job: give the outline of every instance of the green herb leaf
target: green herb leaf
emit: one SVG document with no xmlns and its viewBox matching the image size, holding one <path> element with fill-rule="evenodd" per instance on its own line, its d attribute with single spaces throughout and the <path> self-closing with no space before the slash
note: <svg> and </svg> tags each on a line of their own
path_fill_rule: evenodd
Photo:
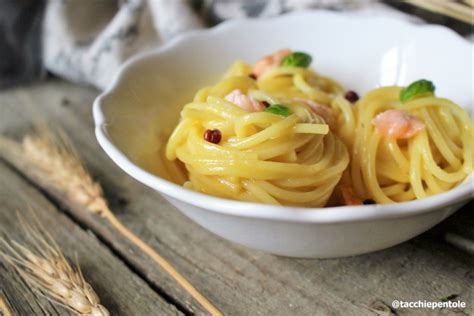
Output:
<svg viewBox="0 0 474 316">
<path fill-rule="evenodd" d="M 404 103 L 409 100 L 416 96 L 420 96 L 421 95 L 430 93 L 433 94 L 435 90 L 435 88 L 434 84 L 430 81 L 423 79 L 411 83 L 408 87 L 402 89 L 400 92 L 400 100 L 403 104 Z"/>
<path fill-rule="evenodd" d="M 312 57 L 310 55 L 303 52 L 294 52 L 284 57 L 281 63 L 281 66 L 286 66 L 297 67 L 308 68 L 312 61 Z"/>
<path fill-rule="evenodd" d="M 291 114 L 291 110 L 287 107 L 279 104 L 274 104 L 264 110 L 266 112 L 267 112 L 278 115 L 284 116 L 288 116 Z"/>
</svg>

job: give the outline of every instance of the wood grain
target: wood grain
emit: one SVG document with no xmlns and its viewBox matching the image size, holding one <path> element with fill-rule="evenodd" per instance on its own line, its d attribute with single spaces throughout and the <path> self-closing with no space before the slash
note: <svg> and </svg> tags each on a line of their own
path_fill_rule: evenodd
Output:
<svg viewBox="0 0 474 316">
<path fill-rule="evenodd" d="M 90 233 L 78 226 L 65 216 L 43 197 L 44 196 L 0 161 L 0 233 L 10 239 L 24 242 L 23 236 L 18 223 L 16 211 L 27 219 L 31 210 L 52 235 L 68 258 L 73 260 L 76 252 L 85 278 L 97 292 L 103 305 L 107 307 L 113 315 L 149 315 L 157 313 L 161 315 L 176 315 L 180 314 L 174 307 L 166 302 L 158 295 L 143 281 L 135 275 Z M 0 293 L 16 315 L 40 315 L 44 314 L 61 315 L 68 314 L 67 310 L 51 303 L 47 299 L 36 296 L 18 275 L 13 268 L 0 260 Z"/>
<path fill-rule="evenodd" d="M 458 312 L 468 314 L 472 311 L 473 256 L 444 241 L 448 231 L 468 237 L 473 235 L 473 227 L 463 223 L 472 223 L 473 216 L 467 207 L 433 230 L 411 241 L 392 248 L 367 255 L 332 260 L 311 260 L 283 258 L 248 249 L 226 241 L 204 230 L 180 213 L 156 193 L 124 174 L 99 148 L 94 136 L 91 105 L 97 91 L 57 81 L 51 81 L 27 88 L 19 88 L 0 95 L 0 133 L 16 138 L 28 131 L 32 118 L 46 118 L 50 123 L 60 125 L 66 129 L 92 173 L 103 185 L 112 209 L 123 223 L 165 257 L 220 309 L 229 315 L 375 315 L 374 302 L 383 302 L 389 306 L 392 300 L 438 300 L 452 294 L 458 294 L 460 299 L 468 303 L 468 308 Z M 157 266 L 145 255 L 128 243 L 105 222 L 77 207 L 68 205 L 68 209 L 75 218 L 95 233 L 155 289 L 186 311 L 198 314 L 205 314 L 203 310 Z M 411 310 L 398 310 L 398 315 L 411 315 Z M 452 311 L 440 310 L 439 315 L 449 315 Z M 419 311 L 422 316 L 432 311 Z M 22 170 L 27 176 L 29 170 Z"/>
</svg>

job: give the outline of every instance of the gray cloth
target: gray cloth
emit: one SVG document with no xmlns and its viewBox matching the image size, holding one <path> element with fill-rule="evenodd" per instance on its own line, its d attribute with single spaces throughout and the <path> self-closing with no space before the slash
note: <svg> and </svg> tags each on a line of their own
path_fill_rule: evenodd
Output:
<svg viewBox="0 0 474 316">
<path fill-rule="evenodd" d="M 130 0 L 118 2 L 114 0 L 87 1 L 79 0 L 69 0 L 65 1 L 50 1 L 46 7 L 43 32 L 43 62 L 48 70 L 60 76 L 76 82 L 92 84 L 103 89 L 111 79 L 113 74 L 124 60 L 137 53 L 159 45 L 173 36 L 185 31 L 202 27 L 201 22 L 185 0 Z"/>
<path fill-rule="evenodd" d="M 62 77 L 78 82 L 91 84 L 102 89 L 108 84 L 120 65 L 132 55 L 160 45 L 178 34 L 204 26 L 200 16 L 204 16 L 212 23 L 218 23 L 224 20 L 236 18 L 274 16 L 288 11 L 311 8 L 347 9 L 369 15 L 376 14 L 388 14 L 407 19 L 407 15 L 380 3 L 368 0 L 354 0 L 350 1 L 334 0 L 264 0 L 244 1 L 240 0 L 212 1 L 205 1 L 201 3 L 200 11 L 193 11 L 192 2 L 184 0 L 125 0 L 119 5 L 113 0 L 90 1 L 76 0 L 67 1 L 50 1 L 46 9 L 44 25 L 44 40 L 43 61 L 48 70 Z"/>
<path fill-rule="evenodd" d="M 180 33 L 213 25 L 234 18 L 275 16 L 289 11 L 305 9 L 324 9 L 344 11 L 350 14 L 369 15 L 390 15 L 402 19 L 422 23 L 420 19 L 404 13 L 394 8 L 395 1 L 380 2 L 373 0 L 49 0 L 44 7 L 45 0 L 0 0 L 0 88 L 41 77 L 45 68 L 52 73 L 75 82 L 93 85 L 102 89 L 108 84 L 120 65 L 128 58 L 137 53 L 159 46 Z"/>
</svg>

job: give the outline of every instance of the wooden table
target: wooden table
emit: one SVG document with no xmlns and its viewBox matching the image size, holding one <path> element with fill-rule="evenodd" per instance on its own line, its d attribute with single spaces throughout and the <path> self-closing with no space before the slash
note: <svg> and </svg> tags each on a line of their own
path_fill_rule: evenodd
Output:
<svg viewBox="0 0 474 316">
<path fill-rule="evenodd" d="M 469 305 L 464 310 L 417 310 L 418 314 L 464 315 L 473 314 L 474 218 L 471 203 L 436 227 L 414 239 L 389 249 L 366 255 L 338 259 L 316 260 L 283 258 L 242 247 L 222 239 L 205 230 L 184 216 L 156 193 L 124 174 L 100 149 L 94 136 L 91 106 L 97 90 L 53 79 L 43 83 L 11 89 L 0 93 L 0 134 L 18 139 L 31 130 L 32 120 L 46 120 L 52 125 L 58 125 L 67 131 L 92 175 L 102 184 L 113 211 L 124 224 L 166 258 L 202 293 L 227 315 L 377 315 L 376 310 L 389 304 L 395 299 L 408 301 L 421 300 L 437 301 L 453 294 Z M 118 233 L 104 220 L 93 214 L 65 207 L 24 172 L 13 167 L 0 153 L 0 234 L 5 234 L 14 239 L 21 239 L 15 214 L 17 210 L 21 213 L 31 207 L 58 242 L 70 259 L 76 252 L 85 277 L 96 290 L 104 305 L 115 315 L 157 315 L 206 314 L 205 310 L 184 291 L 156 264 Z M 0 295 L 18 315 L 67 314 L 66 310 L 34 295 L 8 265 L 0 260 Z M 396 310 L 397 315 L 411 315 L 414 310 Z"/>
</svg>

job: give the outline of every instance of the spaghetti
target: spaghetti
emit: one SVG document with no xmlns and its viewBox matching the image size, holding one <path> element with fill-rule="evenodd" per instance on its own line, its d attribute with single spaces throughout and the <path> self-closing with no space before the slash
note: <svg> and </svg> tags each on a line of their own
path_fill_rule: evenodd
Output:
<svg viewBox="0 0 474 316">
<path fill-rule="evenodd" d="M 354 189 L 359 197 L 372 199 L 379 203 L 391 203 L 419 199 L 450 190 L 473 172 L 473 124 L 466 112 L 452 101 L 430 95 L 419 96 L 404 103 L 399 102 L 401 87 L 384 87 L 372 91 L 359 101 L 354 110 L 356 122 L 355 136 L 352 146 L 350 170 Z M 391 137 L 389 132 L 378 126 L 379 121 L 383 122 L 384 114 L 389 114 L 392 120 L 415 119 L 413 126 L 416 130 L 415 135 L 408 125 L 404 131 L 410 138 Z M 397 117 L 401 113 L 406 113 L 404 118 Z M 392 134 L 397 132 L 396 126 L 392 128 Z"/>
<path fill-rule="evenodd" d="M 184 164 L 186 176 L 185 186 L 207 194 L 239 200 L 276 204 L 321 207 L 326 204 L 349 161 L 349 155 L 344 144 L 329 128 L 323 114 L 319 115 L 311 108 L 320 106 L 314 102 L 331 100 L 333 92 L 343 89 L 333 81 L 320 76 L 308 69 L 290 66 L 268 69 L 255 80 L 251 78 L 252 68 L 238 61 L 230 69 L 223 80 L 214 86 L 204 88 L 197 92 L 193 102 L 186 105 L 181 112 L 181 120 L 169 139 L 166 150 L 167 159 L 173 161 L 177 160 Z M 203 138 L 203 133 L 218 129 L 223 137 L 217 145 Z"/>
<path fill-rule="evenodd" d="M 235 62 L 218 84 L 198 90 L 192 102 L 183 107 L 180 121 L 169 138 L 165 153 L 167 174 L 172 176 L 175 182 L 197 191 L 216 196 L 244 201 L 311 207 L 322 207 L 329 204 L 360 204 L 362 200 L 369 199 L 379 203 L 390 203 L 412 200 L 447 191 L 465 179 L 473 170 L 473 124 L 465 111 L 449 100 L 435 97 L 432 83 L 424 79 L 405 89 L 398 87 L 386 87 L 373 90 L 360 100 L 355 92 L 347 91 L 335 81 L 308 68 L 312 58 L 306 54 L 284 49 L 261 59 L 252 67 L 240 61 Z"/>
</svg>

